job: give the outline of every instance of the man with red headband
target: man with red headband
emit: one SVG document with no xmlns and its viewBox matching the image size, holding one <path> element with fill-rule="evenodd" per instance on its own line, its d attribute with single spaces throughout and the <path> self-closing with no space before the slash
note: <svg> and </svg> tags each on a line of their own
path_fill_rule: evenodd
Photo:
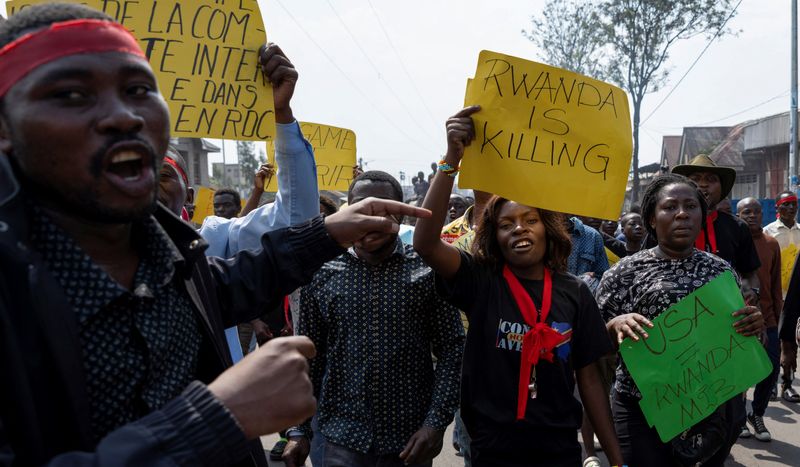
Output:
<svg viewBox="0 0 800 467">
<path fill-rule="evenodd" d="M 189 183 L 185 161 L 176 148 L 170 145 L 164 159 L 159 175 L 159 187 L 158 198 L 160 202 L 172 212 L 180 216 L 185 221 L 190 221 L 190 217 L 184 206 L 193 202 L 194 193 Z"/>
<path fill-rule="evenodd" d="M 800 227 L 796 220 L 798 205 L 798 198 L 794 192 L 788 190 L 780 193 L 775 201 L 778 218 L 773 222 L 764 227 L 764 232 L 777 240 L 784 255 L 790 253 L 786 250 L 790 245 L 800 250 Z M 783 399 L 789 402 L 800 402 L 800 394 L 792 387 L 792 383 L 797 365 L 796 355 L 798 346 L 793 338 L 782 342 L 782 374 L 781 395 Z M 788 290 L 783 290 L 784 295 L 788 294 Z"/>
<path fill-rule="evenodd" d="M 316 410 L 305 361 L 316 353 L 312 342 L 302 337 L 275 339 L 232 368 L 222 329 L 249 319 L 307 281 L 320 266 L 369 233 L 397 232 L 388 215 L 430 215 L 426 211 L 390 201 L 367 199 L 330 216 L 262 235 L 260 252 L 245 251 L 228 260 L 204 257 L 205 241 L 176 215 L 156 203 L 157 173 L 169 143 L 169 115 L 151 68 L 133 36 L 106 15 L 79 5 L 49 4 L 26 8 L 0 26 L 0 201 L 0 465 L 267 465 L 258 437 L 304 420 Z"/>
</svg>

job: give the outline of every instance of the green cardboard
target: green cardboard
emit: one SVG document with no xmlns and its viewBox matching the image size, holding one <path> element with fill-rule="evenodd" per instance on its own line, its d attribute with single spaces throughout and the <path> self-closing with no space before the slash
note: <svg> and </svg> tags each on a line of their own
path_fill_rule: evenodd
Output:
<svg viewBox="0 0 800 467">
<path fill-rule="evenodd" d="M 727 271 L 689 295 L 652 320 L 654 328 L 647 330 L 650 338 L 637 341 L 627 338 L 620 344 L 620 354 L 643 396 L 640 406 L 649 424 L 655 427 L 662 441 L 667 442 L 706 417 L 728 400 L 763 380 L 771 370 L 771 364 L 762 345 L 756 337 L 744 337 L 736 333 L 732 325 L 739 317 L 734 318 L 731 313 L 745 306 L 740 290 L 731 272 Z"/>
</svg>

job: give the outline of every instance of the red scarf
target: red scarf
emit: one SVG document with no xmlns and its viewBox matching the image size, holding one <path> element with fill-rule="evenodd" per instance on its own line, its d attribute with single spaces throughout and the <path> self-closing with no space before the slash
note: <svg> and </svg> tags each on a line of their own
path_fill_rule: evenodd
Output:
<svg viewBox="0 0 800 467">
<path fill-rule="evenodd" d="M 718 211 L 715 210 L 708 214 L 706 221 L 706 231 L 702 230 L 696 239 L 695 247 L 706 252 L 706 232 L 708 236 L 708 243 L 711 248 L 711 253 L 716 254 L 718 253 L 714 222 L 718 216 Z"/>
<path fill-rule="evenodd" d="M 518 389 L 517 420 L 524 419 L 527 405 L 531 370 L 538 362 L 540 357 L 552 363 L 554 356 L 552 350 L 564 340 L 564 336 L 546 324 L 546 319 L 551 307 L 552 293 L 552 279 L 549 268 L 544 268 L 544 282 L 541 314 L 539 314 L 533 300 L 506 264 L 503 270 L 503 275 L 511 291 L 513 297 L 525 321 L 532 328 L 523 336 Z"/>
</svg>

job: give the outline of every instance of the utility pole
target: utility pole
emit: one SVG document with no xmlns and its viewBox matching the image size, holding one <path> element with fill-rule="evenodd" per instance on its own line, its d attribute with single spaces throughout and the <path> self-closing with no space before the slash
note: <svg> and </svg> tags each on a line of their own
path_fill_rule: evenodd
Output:
<svg viewBox="0 0 800 467">
<path fill-rule="evenodd" d="M 798 179 L 797 172 L 797 135 L 798 129 L 797 125 L 798 115 L 798 43 L 797 16 L 797 0 L 792 0 L 791 5 L 791 55 L 791 98 L 790 121 L 789 173 L 789 187 L 793 192 L 797 192 Z"/>
<path fill-rule="evenodd" d="M 222 188 L 227 188 L 227 166 L 226 159 L 225 144 L 225 140 L 223 139 L 221 140 L 222 144 L 222 152 L 223 162 L 222 179 L 221 184 L 222 182 Z"/>
</svg>

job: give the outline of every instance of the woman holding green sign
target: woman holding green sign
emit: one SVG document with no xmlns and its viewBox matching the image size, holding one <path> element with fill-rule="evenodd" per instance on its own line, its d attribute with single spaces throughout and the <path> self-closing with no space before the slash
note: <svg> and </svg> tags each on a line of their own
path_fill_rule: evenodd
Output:
<svg viewBox="0 0 800 467">
<path fill-rule="evenodd" d="M 657 246 L 623 259 L 603 276 L 597 294 L 597 301 L 613 341 L 620 344 L 626 337 L 637 341 L 649 338 L 647 330 L 653 327 L 652 320 L 690 294 L 724 272 L 731 270 L 729 263 L 711 254 L 695 249 L 695 239 L 700 233 L 707 209 L 705 199 L 693 182 L 681 175 L 666 174 L 655 178 L 647 188 L 642 201 L 642 216 L 649 234 L 659 242 Z M 704 447 L 691 446 L 691 456 L 687 456 L 687 436 L 679 437 L 667 443 L 662 442 L 655 429 L 649 425 L 639 405 L 642 395 L 627 369 L 624 360 L 620 357 L 612 404 L 616 430 L 624 458 L 631 466 L 668 467 L 691 461 L 704 466 L 722 466 L 739 433 L 740 425 L 732 398 L 719 410 L 693 428 L 692 436 L 705 435 Z M 742 317 L 734 323 L 737 334 L 744 336 L 760 335 L 763 327 L 763 319 L 758 308 L 748 306 L 735 312 L 734 317 Z M 703 433 L 707 426 L 712 433 Z"/>
</svg>

